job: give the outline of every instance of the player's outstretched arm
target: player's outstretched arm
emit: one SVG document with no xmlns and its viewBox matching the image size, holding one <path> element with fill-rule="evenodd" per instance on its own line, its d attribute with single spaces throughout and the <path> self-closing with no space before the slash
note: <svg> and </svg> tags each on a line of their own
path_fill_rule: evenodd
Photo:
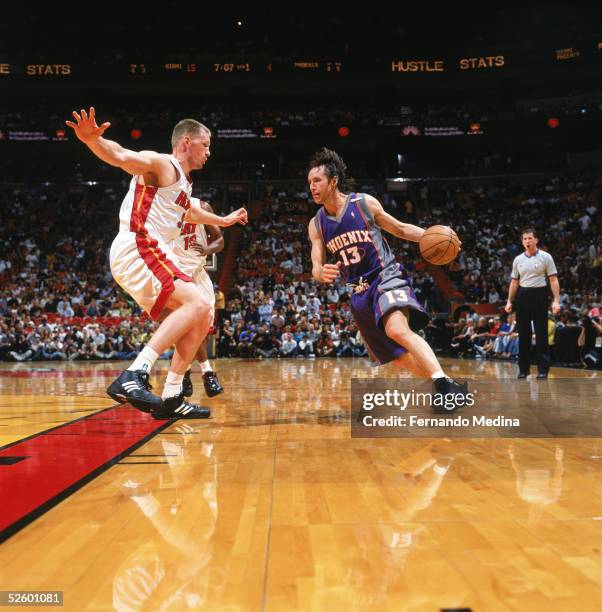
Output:
<svg viewBox="0 0 602 612">
<path fill-rule="evenodd" d="M 380 202 L 375 198 L 366 194 L 366 203 L 377 225 L 383 230 L 399 238 L 417 243 L 424 234 L 425 230 L 415 225 L 403 223 L 393 217 L 389 214 L 385 212 Z"/>
<path fill-rule="evenodd" d="M 184 217 L 184 221 L 191 223 L 217 226 L 218 227 L 227 227 L 239 223 L 242 225 L 246 225 L 248 221 L 248 215 L 245 209 L 241 208 L 223 217 L 215 214 L 206 209 L 201 205 L 201 201 L 197 198 L 191 198 L 191 205 Z"/>
<path fill-rule="evenodd" d="M 314 219 L 311 218 L 308 229 L 312 247 L 311 253 L 312 265 L 312 275 L 315 280 L 322 283 L 331 283 L 339 276 L 341 263 L 340 261 L 333 265 L 325 263 L 325 250 L 323 242 L 315 226 Z"/>
<path fill-rule="evenodd" d="M 167 156 L 151 151 L 145 151 L 137 152 L 126 149 L 114 141 L 103 138 L 104 132 L 110 127 L 110 123 L 106 122 L 98 126 L 96 120 L 94 107 L 90 107 L 88 113 L 83 109 L 78 113 L 73 110 L 74 121 L 65 121 L 66 125 L 72 128 L 79 139 L 100 159 L 108 164 L 122 169 L 132 175 L 144 175 L 153 174 L 159 177 L 170 170 L 170 163 Z"/>
</svg>

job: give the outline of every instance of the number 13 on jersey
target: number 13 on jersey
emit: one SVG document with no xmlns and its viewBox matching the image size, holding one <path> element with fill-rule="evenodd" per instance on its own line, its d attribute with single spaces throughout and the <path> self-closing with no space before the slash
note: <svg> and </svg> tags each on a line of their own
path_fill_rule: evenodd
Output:
<svg viewBox="0 0 602 612">
<path fill-rule="evenodd" d="M 408 299 L 407 289 L 394 289 L 386 292 L 385 294 L 390 305 L 391 304 L 400 304 L 407 305 Z"/>
<path fill-rule="evenodd" d="M 339 251 L 339 253 L 344 265 L 347 266 L 358 263 L 361 259 L 361 255 L 358 248 L 354 246 Z"/>
</svg>

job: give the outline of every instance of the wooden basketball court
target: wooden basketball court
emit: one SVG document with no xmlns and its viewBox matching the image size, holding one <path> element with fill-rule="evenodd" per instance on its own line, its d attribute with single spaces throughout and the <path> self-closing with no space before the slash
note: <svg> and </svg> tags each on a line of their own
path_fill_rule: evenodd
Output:
<svg viewBox="0 0 602 612">
<path fill-rule="evenodd" d="M 121 369 L 122 363 L 1 364 L 0 430 L 0 590 L 62 590 L 65 610 L 351 610 L 432 611 L 467 608 L 476 611 L 598 611 L 602 609 L 602 442 L 599 438 L 465 439 L 351 439 L 349 423 L 351 377 L 394 376 L 393 369 L 372 369 L 366 360 L 279 360 L 217 361 L 225 395 L 201 402 L 213 408 L 211 420 L 162 422 L 127 406 L 116 407 L 103 391 Z M 518 397 L 550 381 L 517 381 L 511 364 L 444 360 L 444 366 L 456 376 L 503 378 Z M 599 372 L 553 369 L 550 377 L 584 377 L 601 396 Z M 165 373 L 166 362 L 159 362 L 152 381 L 158 388 Z M 202 391 L 199 373 L 194 374 L 195 401 Z"/>
</svg>

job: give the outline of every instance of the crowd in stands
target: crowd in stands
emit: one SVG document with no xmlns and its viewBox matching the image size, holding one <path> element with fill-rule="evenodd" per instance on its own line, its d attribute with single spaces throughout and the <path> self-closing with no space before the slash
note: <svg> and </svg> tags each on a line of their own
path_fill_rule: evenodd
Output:
<svg viewBox="0 0 602 612">
<path fill-rule="evenodd" d="M 600 369 L 602 365 L 602 340 L 602 319 L 600 315 L 600 308 L 596 306 L 584 312 L 574 309 L 556 316 L 549 313 L 548 324 L 548 341 L 553 362 L 560 365 L 579 365 Z M 464 316 L 460 317 L 456 323 L 450 326 L 452 335 L 450 343 L 453 355 L 461 358 L 472 356 L 477 359 L 496 359 L 517 361 L 519 351 L 516 318 L 513 314 L 490 317 L 480 316 L 472 309 Z"/>
<path fill-rule="evenodd" d="M 359 101 L 348 100 L 348 108 L 342 108 L 339 97 L 316 105 L 314 98 L 288 103 L 279 109 L 263 103 L 260 98 L 252 100 L 243 109 L 224 100 L 218 104 L 202 105 L 184 101 L 175 108 L 161 98 L 145 100 L 143 106 L 133 101 L 122 107 L 112 104 L 110 109 L 101 109 L 105 120 L 110 120 L 113 127 L 130 130 L 134 128 L 154 132 L 170 131 L 178 120 L 186 116 L 194 117 L 209 127 L 219 137 L 219 130 L 278 128 L 316 128 L 345 126 L 359 128 L 374 128 L 405 125 L 438 126 L 468 125 L 473 122 L 509 121 L 541 116 L 558 117 L 573 115 L 587 116 L 602 112 L 602 90 L 571 96 L 518 100 L 512 103 L 484 99 L 477 101 L 440 104 L 432 101 L 414 101 L 410 99 L 400 104 L 397 97 L 391 98 L 363 93 Z M 52 131 L 65 128 L 64 121 L 69 111 L 64 105 L 45 101 L 37 107 L 30 107 L 25 111 L 19 107 L 4 106 L 0 111 L 0 140 L 7 138 L 10 131 Z"/>
<path fill-rule="evenodd" d="M 575 306 L 580 309 L 598 300 L 602 278 L 602 265 L 600 208 L 602 204 L 601 184 L 585 178 L 567 178 L 551 177 L 528 185 L 504 181 L 482 185 L 460 185 L 453 189 L 445 186 L 427 188 L 426 197 L 430 213 L 421 220 L 424 225 L 442 223 L 451 225 L 462 238 L 463 246 L 460 256 L 449 267 L 449 274 L 462 288 L 468 302 L 498 302 L 506 297 L 509 271 L 514 257 L 522 251 L 520 236 L 523 228 L 532 227 L 539 233 L 539 246 L 553 255 L 562 283 L 561 303 L 564 307 Z"/>
<path fill-rule="evenodd" d="M 449 312 L 428 327 L 425 334 L 438 350 L 461 356 L 512 359 L 518 353 L 514 316 L 503 314 L 512 260 L 521 251 L 520 236 L 523 227 L 532 227 L 540 233 L 540 246 L 554 256 L 560 277 L 562 314 L 550 318 L 550 339 L 555 345 L 556 363 L 580 363 L 599 368 L 602 361 L 602 329 L 600 318 L 602 272 L 600 179 L 591 177 L 550 177 L 525 182 L 506 179 L 495 182 L 461 181 L 409 184 L 407 192 L 384 193 L 377 186 L 360 184 L 358 190 L 373 192 L 393 215 L 425 227 L 439 223 L 452 225 L 463 241 L 461 256 L 445 269 L 458 293 L 463 294 L 467 304 L 496 304 L 497 312 L 484 318 L 471 311 L 452 317 L 450 306 L 420 257 L 416 245 L 390 238 L 390 243 L 411 276 L 417 296 L 431 312 Z M 113 282 L 107 263 L 108 248 L 117 228 L 117 214 L 124 185 L 78 185 L 59 189 L 52 186 L 0 188 L 0 203 L 4 221 L 0 229 L 0 361 L 49 360 L 131 359 L 144 344 L 155 326 Z M 365 356 L 367 352 L 349 309 L 350 289 L 341 282 L 326 287 L 312 281 L 307 225 L 316 208 L 301 183 L 287 188 L 267 184 L 262 187 L 262 200 L 242 234 L 234 281 L 217 311 L 216 354 L 226 357 L 282 357 Z M 562 345 L 570 334 L 573 350 L 569 359 Z"/>
<path fill-rule="evenodd" d="M 135 314 L 132 304 L 127 302 L 114 283 L 107 265 L 107 250 L 115 230 L 120 186 L 106 186 L 74 185 L 67 189 L 46 185 L 34 187 L 13 187 L 0 189 L 0 208 L 3 220 L 0 230 L 0 360 L 106 359 L 113 354 L 130 355 L 144 345 L 149 332 L 148 323 L 141 322 L 130 326 L 127 320 Z M 115 330 L 108 324 L 123 319 L 123 323 Z"/>
</svg>

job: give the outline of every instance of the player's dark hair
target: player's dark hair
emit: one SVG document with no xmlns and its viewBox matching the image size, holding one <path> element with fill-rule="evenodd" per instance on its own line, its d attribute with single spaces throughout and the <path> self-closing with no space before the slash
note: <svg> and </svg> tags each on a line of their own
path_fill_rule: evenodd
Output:
<svg viewBox="0 0 602 612">
<path fill-rule="evenodd" d="M 336 176 L 338 179 L 338 187 L 341 191 L 353 186 L 353 178 L 346 176 L 347 167 L 342 158 L 333 150 L 324 147 L 312 155 L 308 165 L 308 170 L 318 167 L 323 167 L 328 179 L 332 179 Z"/>
<path fill-rule="evenodd" d="M 521 234 L 521 238 L 526 234 L 532 234 L 534 238 L 538 238 L 538 236 L 537 231 L 533 228 L 526 228 L 522 230 Z"/>
</svg>

